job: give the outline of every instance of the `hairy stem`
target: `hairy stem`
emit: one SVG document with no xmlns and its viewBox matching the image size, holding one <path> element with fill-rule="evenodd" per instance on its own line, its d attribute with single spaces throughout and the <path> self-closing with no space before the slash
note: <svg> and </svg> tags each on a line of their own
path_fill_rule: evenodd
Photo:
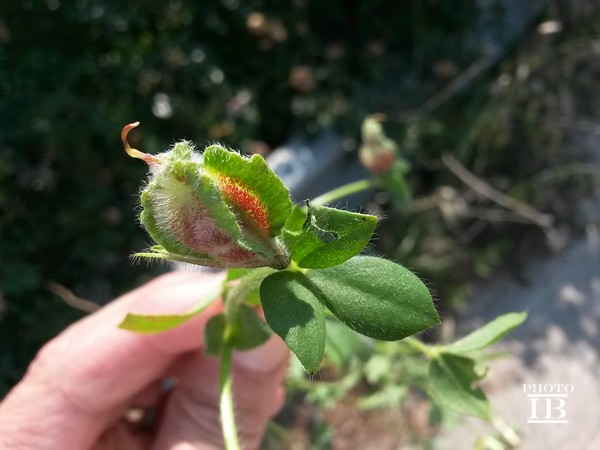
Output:
<svg viewBox="0 0 600 450">
<path fill-rule="evenodd" d="M 375 186 L 376 180 L 371 178 L 350 183 L 339 187 L 321 195 L 313 199 L 312 203 L 323 205 L 343 198 L 350 195 L 367 190 Z"/>
<path fill-rule="evenodd" d="M 240 447 L 235 419 L 233 400 L 232 379 L 232 356 L 233 348 L 229 338 L 228 326 L 225 331 L 225 336 L 222 349 L 220 371 L 220 412 L 222 428 L 225 446 L 226 450 L 240 450 Z"/>
<path fill-rule="evenodd" d="M 407 344 L 415 350 L 425 355 L 429 359 L 433 359 L 438 356 L 438 352 L 432 347 L 425 344 L 419 340 L 411 336 L 406 338 L 400 341 Z"/>
</svg>

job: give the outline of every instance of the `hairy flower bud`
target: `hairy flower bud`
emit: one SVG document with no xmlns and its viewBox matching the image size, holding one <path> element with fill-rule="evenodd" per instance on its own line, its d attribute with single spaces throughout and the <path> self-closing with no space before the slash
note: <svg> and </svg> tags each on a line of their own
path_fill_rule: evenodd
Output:
<svg viewBox="0 0 600 450">
<path fill-rule="evenodd" d="M 363 143 L 359 150 L 359 158 L 364 166 L 375 175 L 382 175 L 388 172 L 393 166 L 398 154 L 397 144 L 386 136 L 381 124 L 379 116 L 370 116 L 365 119 L 362 125 L 362 137 Z"/>
<path fill-rule="evenodd" d="M 121 136 L 128 155 L 144 160 L 150 167 L 150 177 L 141 194 L 142 211 L 139 219 L 157 245 L 149 252 L 138 255 L 215 267 L 233 267 L 252 268 L 265 266 L 282 269 L 289 265 L 289 255 L 278 237 L 291 211 L 291 202 L 288 190 L 258 154 L 248 158 L 217 145 L 210 146 L 202 153 L 195 151 L 193 144 L 187 141 L 178 142 L 169 151 L 156 155 L 148 155 L 131 148 L 126 139 L 128 132 L 139 123 L 135 123 L 125 127 Z"/>
</svg>

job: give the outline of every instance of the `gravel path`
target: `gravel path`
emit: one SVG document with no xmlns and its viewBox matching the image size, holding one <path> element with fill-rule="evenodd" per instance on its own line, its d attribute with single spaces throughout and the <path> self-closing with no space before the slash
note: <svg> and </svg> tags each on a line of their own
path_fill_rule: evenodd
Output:
<svg viewBox="0 0 600 450">
<path fill-rule="evenodd" d="M 527 270 L 528 286 L 520 286 L 513 281 L 497 280 L 477 286 L 464 320 L 460 321 L 458 336 L 462 335 L 501 314 L 512 311 L 529 311 L 529 316 L 525 324 L 508 336 L 497 348 L 510 352 L 510 356 L 492 363 L 488 380 L 484 386 L 495 412 L 519 434 L 522 441 L 518 448 L 552 450 L 600 450 L 600 228 L 597 222 L 588 224 L 586 238 L 574 241 L 558 255 L 533 264 Z M 532 424 L 526 422 L 531 413 L 531 405 L 522 384 L 572 384 L 574 390 L 565 398 L 566 424 Z M 477 436 L 490 432 L 490 428 L 475 420 L 467 420 L 464 424 L 438 441 L 437 448 L 471 448 Z M 540 416 L 545 417 L 544 401 L 540 401 Z M 561 414 L 558 410 L 553 410 L 553 418 Z"/>
</svg>

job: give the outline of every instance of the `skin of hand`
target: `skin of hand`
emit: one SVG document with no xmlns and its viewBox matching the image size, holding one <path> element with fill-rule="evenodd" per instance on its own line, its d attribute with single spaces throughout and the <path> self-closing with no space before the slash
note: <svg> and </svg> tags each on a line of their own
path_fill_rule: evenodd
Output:
<svg viewBox="0 0 600 450">
<path fill-rule="evenodd" d="M 0 405 L 0 449 L 23 450 L 88 450 L 133 450 L 144 449 L 167 450 L 190 450 L 223 448 L 219 415 L 219 359 L 203 354 L 203 329 L 208 319 L 223 309 L 218 301 L 200 314 L 179 327 L 161 334 L 143 335 L 116 328 L 128 312 L 142 314 L 177 314 L 186 312 L 198 304 L 212 283 L 221 283 L 220 276 L 195 273 L 175 272 L 158 278 L 112 302 L 97 312 L 75 323 L 41 349 L 22 380 L 7 396 Z M 235 412 L 241 445 L 246 449 L 258 449 L 268 420 L 281 408 L 284 394 L 283 381 L 290 352 L 277 336 L 273 336 L 263 345 L 250 351 L 233 353 L 233 381 Z M 148 408 L 160 405 L 158 416 L 151 428 L 144 428 L 123 419 L 130 407 Z M 161 388 L 164 378 L 176 379 L 175 387 L 167 393 Z"/>
</svg>

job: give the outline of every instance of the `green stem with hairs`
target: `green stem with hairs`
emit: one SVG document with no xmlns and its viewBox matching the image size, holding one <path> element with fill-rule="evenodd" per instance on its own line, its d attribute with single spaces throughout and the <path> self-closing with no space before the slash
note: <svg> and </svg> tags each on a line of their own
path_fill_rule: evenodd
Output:
<svg viewBox="0 0 600 450">
<path fill-rule="evenodd" d="M 323 205 L 343 198 L 347 196 L 373 188 L 376 184 L 376 180 L 372 178 L 364 179 L 347 184 L 339 187 L 321 195 L 313 199 L 312 203 Z"/>
<path fill-rule="evenodd" d="M 222 428 L 225 446 L 226 450 L 240 450 L 240 447 L 235 419 L 232 384 L 232 358 L 233 348 L 230 337 L 230 327 L 227 326 L 224 333 L 224 340 L 221 355 L 220 374 L 219 378 L 220 386 L 220 412 Z"/>
<path fill-rule="evenodd" d="M 419 340 L 411 336 L 406 338 L 400 341 L 408 345 L 415 350 L 425 355 L 429 359 L 434 359 L 438 357 L 438 351 L 433 347 L 429 346 L 425 344 Z"/>
</svg>

